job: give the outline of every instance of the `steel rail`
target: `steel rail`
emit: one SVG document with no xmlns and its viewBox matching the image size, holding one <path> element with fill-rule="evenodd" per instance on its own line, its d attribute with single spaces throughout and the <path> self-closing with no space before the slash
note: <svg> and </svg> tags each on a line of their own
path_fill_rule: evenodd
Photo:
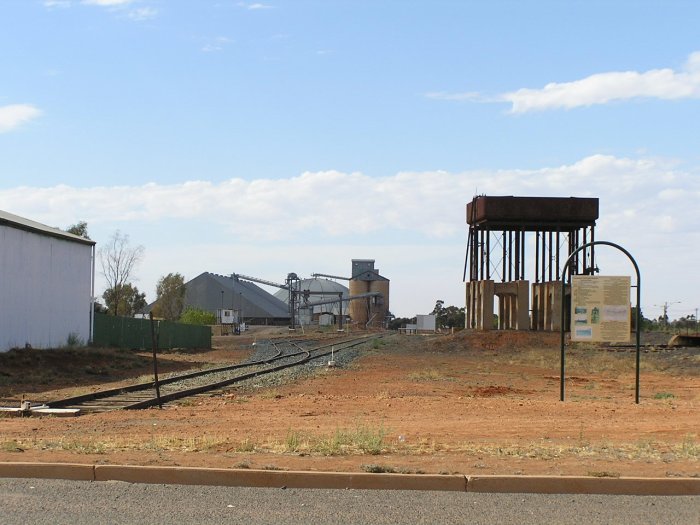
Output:
<svg viewBox="0 0 700 525">
<path fill-rule="evenodd" d="M 348 345 L 335 350 L 337 351 L 354 346 L 371 339 L 371 335 L 359 338 L 336 341 L 308 350 L 303 349 L 294 341 L 271 342 L 276 351 L 274 356 L 256 361 L 203 370 L 172 376 L 159 381 L 161 385 L 168 384 L 203 376 L 240 369 L 264 365 L 277 361 L 304 355 L 306 356 L 294 362 L 254 371 L 216 382 L 164 394 L 160 396 L 162 402 L 189 396 L 218 388 L 254 377 L 299 365 L 316 358 L 332 354 L 329 351 L 311 356 L 310 353 L 326 348 L 341 345 Z M 154 385 L 153 381 L 145 383 L 125 386 L 57 400 L 46 404 L 53 409 L 67 406 L 89 408 L 93 411 L 104 411 L 123 408 L 144 408 L 158 403 L 156 398 L 149 393 L 146 399 L 133 403 L 129 402 L 128 395 L 152 390 Z M 278 347 L 285 344 L 296 346 L 300 350 L 284 354 L 283 350 Z M 84 406 L 89 401 L 96 401 L 95 405 Z"/>
<path fill-rule="evenodd" d="M 154 382 L 151 381 L 147 382 L 124 386 L 57 400 L 46 404 L 52 408 L 57 408 L 72 404 L 77 404 L 88 401 L 105 398 L 123 393 L 127 393 L 142 390 L 149 388 L 153 388 Z M 200 370 L 183 374 L 175 375 L 159 379 L 159 384 L 168 384 L 179 381 L 214 373 L 222 372 L 266 364 L 281 358 L 282 351 L 278 349 L 276 342 L 271 342 L 277 351 L 274 356 L 256 361 L 247 362 Z"/>
<path fill-rule="evenodd" d="M 319 349 L 304 350 L 296 354 L 288 355 L 284 357 L 295 357 L 300 354 L 305 355 L 298 360 L 290 363 L 285 363 L 261 370 L 248 373 L 221 381 L 188 389 L 183 390 L 160 396 L 161 402 L 166 402 L 187 397 L 214 390 L 263 375 L 278 372 L 285 369 L 295 367 L 316 359 L 330 355 L 359 345 L 370 339 L 365 337 L 340 348 L 335 348 L 336 344 L 331 346 L 335 347 L 332 350 L 312 355 L 311 352 Z M 157 397 L 146 400 L 122 407 L 127 410 L 149 408 L 159 403 Z M 323 345 L 326 347 L 332 345 Z"/>
<path fill-rule="evenodd" d="M 154 381 L 145 382 L 120 388 L 109 389 L 55 401 L 46 405 L 52 408 L 65 407 L 89 409 L 91 411 L 100 411 L 108 405 L 119 405 L 114 408 L 121 408 L 131 403 L 133 399 L 144 398 L 149 399 L 151 396 L 150 392 L 154 387 Z M 182 381 L 187 381 L 194 378 L 263 365 L 292 356 L 299 355 L 298 351 L 285 355 L 283 350 L 278 349 L 283 344 L 295 344 L 291 341 L 275 342 L 270 342 L 276 351 L 273 356 L 256 361 L 202 370 L 184 374 L 174 375 L 159 382 L 166 386 Z M 89 405 L 90 401 L 95 401 L 95 405 Z M 148 396 L 142 394 L 149 391 Z"/>
</svg>

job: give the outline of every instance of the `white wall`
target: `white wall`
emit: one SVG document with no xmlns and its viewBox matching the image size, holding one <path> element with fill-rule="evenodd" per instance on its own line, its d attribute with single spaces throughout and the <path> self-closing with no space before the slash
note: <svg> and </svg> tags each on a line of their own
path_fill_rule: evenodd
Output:
<svg viewBox="0 0 700 525">
<path fill-rule="evenodd" d="M 24 347 L 27 343 L 36 348 L 48 348 L 66 346 L 70 334 L 76 334 L 85 344 L 90 336 L 92 272 L 92 246 L 23 230 L 6 225 L 0 225 L 0 352 L 15 347 Z"/>
<path fill-rule="evenodd" d="M 436 331 L 436 316 L 433 314 L 423 315 L 419 314 L 416 316 L 417 324 L 417 330 Z"/>
</svg>

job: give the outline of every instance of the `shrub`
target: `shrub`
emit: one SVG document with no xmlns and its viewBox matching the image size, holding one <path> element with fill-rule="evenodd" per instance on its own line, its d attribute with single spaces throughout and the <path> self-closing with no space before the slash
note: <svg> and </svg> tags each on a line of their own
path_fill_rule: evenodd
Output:
<svg viewBox="0 0 700 525">
<path fill-rule="evenodd" d="M 195 307 L 187 307 L 180 317 L 180 322 L 187 324 L 200 325 L 211 325 L 216 324 L 216 316 L 211 312 Z"/>
<path fill-rule="evenodd" d="M 71 348 L 80 347 L 84 346 L 84 341 L 77 333 L 73 332 L 72 332 L 68 335 L 67 340 L 67 346 Z"/>
</svg>

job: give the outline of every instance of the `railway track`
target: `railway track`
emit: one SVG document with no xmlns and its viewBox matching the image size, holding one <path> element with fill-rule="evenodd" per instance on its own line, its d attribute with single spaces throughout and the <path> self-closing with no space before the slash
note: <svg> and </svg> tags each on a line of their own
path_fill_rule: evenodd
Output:
<svg viewBox="0 0 700 525">
<path fill-rule="evenodd" d="M 155 381 L 137 384 L 56 400 L 46 404 L 51 408 L 67 408 L 80 409 L 81 413 L 106 411 L 122 409 L 141 409 L 164 404 L 180 399 L 216 390 L 260 376 L 303 365 L 317 359 L 355 347 L 379 337 L 375 335 L 336 341 L 311 348 L 305 348 L 296 341 L 271 341 L 257 344 L 269 344 L 273 349 L 272 356 L 255 361 L 202 370 L 166 377 L 158 381 L 161 395 L 158 399 L 155 393 Z"/>
</svg>

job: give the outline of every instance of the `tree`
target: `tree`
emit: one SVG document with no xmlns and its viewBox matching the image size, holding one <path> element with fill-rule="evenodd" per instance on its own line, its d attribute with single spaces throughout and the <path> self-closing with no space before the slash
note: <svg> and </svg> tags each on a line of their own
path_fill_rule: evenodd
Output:
<svg viewBox="0 0 700 525">
<path fill-rule="evenodd" d="M 137 313 L 141 312 L 147 305 L 145 298 L 145 293 L 140 293 L 137 287 L 127 284 L 107 289 L 103 294 L 108 310 L 108 313 L 130 317 Z"/>
<path fill-rule="evenodd" d="M 673 330 L 680 333 L 684 332 L 689 333 L 691 329 L 696 330 L 697 325 L 696 319 L 694 314 L 690 314 L 683 317 L 678 318 L 671 322 L 671 326 L 675 329 Z"/>
<path fill-rule="evenodd" d="M 438 321 L 440 321 L 443 315 L 444 303 L 444 301 L 439 299 L 440 300 L 437 300 L 434 308 L 431 314 L 434 314 L 436 317 L 436 321 Z M 438 322 L 437 324 L 438 328 L 441 324 Z"/>
<path fill-rule="evenodd" d="M 465 307 L 447 306 L 445 308 L 443 300 L 437 300 L 434 308 L 432 312 L 430 313 L 436 315 L 436 326 L 439 328 L 451 328 L 455 327 L 459 328 L 463 328 L 465 323 Z"/>
<path fill-rule="evenodd" d="M 97 313 L 106 314 L 108 311 L 106 307 L 100 303 L 96 301 L 93 304 L 93 308 L 95 313 Z"/>
<path fill-rule="evenodd" d="M 66 229 L 66 232 L 85 238 L 90 240 L 87 229 L 87 222 L 83 221 L 79 221 L 78 223 L 70 226 Z"/>
<path fill-rule="evenodd" d="M 640 318 L 641 320 L 640 327 L 642 331 L 647 331 L 655 329 L 657 324 L 655 320 L 645 318 L 643 313 L 640 308 Z M 636 330 L 636 306 L 633 306 L 630 313 L 631 325 L 632 330 Z"/>
<path fill-rule="evenodd" d="M 157 297 L 156 302 L 153 308 L 153 314 L 158 317 L 168 320 L 177 320 L 182 313 L 185 293 L 184 278 L 180 273 L 171 273 L 160 278 L 157 284 L 156 291 Z"/>
<path fill-rule="evenodd" d="M 188 324 L 201 325 L 212 325 L 216 324 L 216 316 L 211 312 L 195 307 L 187 307 L 180 317 L 180 322 Z"/>
<path fill-rule="evenodd" d="M 415 324 L 417 321 L 417 317 L 407 318 L 404 317 L 400 318 L 394 318 L 390 321 L 388 325 L 388 329 L 393 330 L 397 330 L 400 328 L 405 328 L 407 324 Z"/>
<path fill-rule="evenodd" d="M 121 294 L 128 291 L 127 286 L 137 265 L 143 257 L 145 247 L 141 246 L 132 247 L 129 243 L 129 237 L 117 230 L 110 239 L 98 252 L 103 274 L 107 282 L 107 290 L 105 294 L 109 291 L 110 300 L 103 294 L 108 308 L 113 315 L 122 314 L 121 308 L 122 304 L 128 304 L 128 300 L 123 300 Z"/>
</svg>

